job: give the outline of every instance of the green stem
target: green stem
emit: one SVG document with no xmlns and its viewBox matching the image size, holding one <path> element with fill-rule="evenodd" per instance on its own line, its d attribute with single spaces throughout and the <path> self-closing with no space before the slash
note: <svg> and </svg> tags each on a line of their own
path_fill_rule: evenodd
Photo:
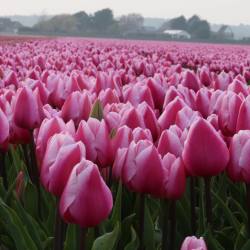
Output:
<svg viewBox="0 0 250 250">
<path fill-rule="evenodd" d="M 32 134 L 32 140 L 30 146 L 30 152 L 31 170 L 32 178 L 35 185 L 37 189 L 38 197 L 38 213 L 40 219 L 42 217 L 41 210 L 41 194 L 40 181 L 39 174 L 36 157 L 35 151 L 35 147 L 34 138 Z"/>
<path fill-rule="evenodd" d="M 162 250 L 167 250 L 168 231 L 168 201 L 166 200 L 164 200 L 162 205 L 163 209 L 162 208 L 163 212 L 163 218 L 162 235 Z"/>
<path fill-rule="evenodd" d="M 244 184 L 246 185 L 246 198 L 247 208 L 248 224 L 248 232 L 250 236 L 250 184 L 246 184 L 248 183 Z"/>
<path fill-rule="evenodd" d="M 81 228 L 80 226 L 79 231 L 79 240 L 78 238 L 79 242 L 79 250 L 86 250 L 86 237 L 87 229 L 85 228 Z"/>
<path fill-rule="evenodd" d="M 144 225 L 145 209 L 145 196 L 144 194 L 140 194 L 139 199 L 139 235 L 138 233 L 140 242 L 139 250 L 143 250 L 144 248 Z"/>
<path fill-rule="evenodd" d="M 169 216 L 170 224 L 170 228 L 169 247 L 168 249 L 170 250 L 174 250 L 175 248 L 176 232 L 176 201 L 174 200 L 173 199 L 170 203 Z"/>
<path fill-rule="evenodd" d="M 190 204 L 191 216 L 190 214 L 191 224 L 192 234 L 195 235 L 196 233 L 196 213 L 195 209 L 196 205 L 196 201 L 195 186 L 195 179 L 194 177 L 190 177 Z"/>
<path fill-rule="evenodd" d="M 5 152 L 1 151 L 0 154 L 0 175 L 3 179 L 3 184 L 6 190 L 8 189 L 8 183 L 6 170 L 5 159 Z"/>
<path fill-rule="evenodd" d="M 209 177 L 205 178 L 204 177 L 205 189 L 205 198 L 206 212 L 207 222 L 208 226 L 212 227 L 212 208 L 211 191 L 211 178 Z"/>
<path fill-rule="evenodd" d="M 55 235 L 54 242 L 53 250 L 62 250 L 64 246 L 64 242 L 65 238 L 66 228 L 67 226 L 62 219 L 59 212 L 59 202 L 57 202 L 56 216 L 55 225 L 55 230 L 54 237 Z"/>
</svg>

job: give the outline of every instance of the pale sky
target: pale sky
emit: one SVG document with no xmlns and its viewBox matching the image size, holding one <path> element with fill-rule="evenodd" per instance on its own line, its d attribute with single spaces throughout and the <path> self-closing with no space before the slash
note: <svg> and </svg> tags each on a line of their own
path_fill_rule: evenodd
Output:
<svg viewBox="0 0 250 250">
<path fill-rule="evenodd" d="M 156 17 L 171 18 L 183 14 L 187 17 L 189 17 L 195 13 L 213 23 L 217 23 L 238 24 L 242 23 L 246 24 L 250 24 L 250 0 L 0 0 L 0 15 L 8 15 L 19 14 L 23 15 L 38 14 L 47 14 L 72 13 L 80 10 L 84 10 L 88 13 L 92 13 L 100 9 L 109 7 L 113 10 L 115 16 L 120 16 L 121 14 L 134 13 L 139 13 L 146 17 Z"/>
</svg>

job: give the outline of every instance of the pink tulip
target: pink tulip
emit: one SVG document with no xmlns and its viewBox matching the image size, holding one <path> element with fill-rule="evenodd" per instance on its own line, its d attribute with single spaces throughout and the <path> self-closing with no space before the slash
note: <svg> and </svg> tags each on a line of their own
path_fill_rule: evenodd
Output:
<svg viewBox="0 0 250 250">
<path fill-rule="evenodd" d="M 205 88 L 201 88 L 196 94 L 196 107 L 197 109 L 201 114 L 204 118 L 208 118 L 207 117 L 210 113 L 210 104 L 211 94 L 212 96 L 211 91 L 210 91 Z"/>
<path fill-rule="evenodd" d="M 222 172 L 225 168 L 229 160 L 229 153 L 226 144 L 218 133 L 211 124 L 204 119 L 200 118 L 191 126 L 184 146 L 183 155 L 182 153 L 184 163 L 189 173 L 194 176 L 202 176 L 204 177 L 217 175 Z"/>
<path fill-rule="evenodd" d="M 169 198 L 167 199 L 172 199 L 176 200 L 181 198 L 181 197 L 185 191 L 186 183 L 186 178 L 185 169 L 182 161 L 181 158 L 177 158 L 173 155 L 169 153 L 164 156 L 162 163 L 165 171 L 164 178 L 164 185 L 163 183 L 164 189 L 164 197 Z"/>
<path fill-rule="evenodd" d="M 203 238 L 201 237 L 202 238 L 197 238 L 194 236 L 190 236 L 185 238 L 184 242 L 183 242 L 180 250 L 208 250 L 205 242 Z"/>
<path fill-rule="evenodd" d="M 143 84 L 139 83 L 138 83 L 134 85 L 128 85 L 124 88 L 123 92 L 124 100 L 125 102 L 129 102 L 135 107 L 139 105 L 140 103 L 145 102 L 152 108 L 154 109 L 154 103 L 153 98 L 151 92 L 149 88 Z"/>
<path fill-rule="evenodd" d="M 142 140 L 137 143 L 133 142 L 129 145 L 128 149 L 121 149 L 117 156 L 118 157 L 115 162 L 113 167 L 114 169 L 114 176 L 121 177 L 122 181 L 127 187 L 133 191 L 141 193 L 147 193 L 158 197 L 162 196 L 163 192 L 163 177 L 164 171 L 160 157 L 157 151 L 152 142 L 146 140 Z"/>
<path fill-rule="evenodd" d="M 121 116 L 120 125 L 120 126 L 125 125 L 133 129 L 139 127 L 145 128 L 145 126 L 142 115 L 140 114 L 136 108 L 131 107 L 131 108 L 125 110 Z"/>
<path fill-rule="evenodd" d="M 85 157 L 85 147 L 81 142 L 75 143 L 73 139 L 67 135 L 60 134 L 56 134 L 49 140 L 45 154 L 43 160 L 40 177 L 43 185 L 47 190 L 57 196 L 60 196 L 66 184 L 70 174 L 74 166 L 81 161 L 81 159 Z"/>
<path fill-rule="evenodd" d="M 42 109 L 42 105 L 40 99 L 33 93 L 31 89 L 30 89 L 26 87 L 22 88 L 17 91 L 17 95 L 15 101 L 14 108 L 13 113 L 14 111 L 13 117 L 14 121 L 17 126 L 25 129 L 32 130 L 40 125 L 44 116 Z"/>
<path fill-rule="evenodd" d="M 237 119 L 236 131 L 245 130 L 249 130 L 250 128 L 250 97 L 248 96 L 242 103 L 239 109 L 239 113 Z"/>
<path fill-rule="evenodd" d="M 181 83 L 184 86 L 195 91 L 196 92 L 200 89 L 200 85 L 196 76 L 195 73 L 189 70 L 187 70 L 184 74 L 183 79 Z"/>
<path fill-rule="evenodd" d="M 98 98 L 100 101 L 103 107 L 107 106 L 106 105 L 106 104 L 119 103 L 120 101 L 118 96 L 115 90 L 113 90 L 109 88 L 105 90 L 102 90 L 99 94 Z"/>
<path fill-rule="evenodd" d="M 15 191 L 18 199 L 20 200 L 22 196 L 24 189 L 25 183 L 24 179 L 25 175 L 23 171 L 20 171 L 17 176 L 16 179 L 16 184 Z"/>
<path fill-rule="evenodd" d="M 66 125 L 62 119 L 57 117 L 49 119 L 47 119 L 43 120 L 43 121 L 38 131 L 37 130 L 37 135 L 35 136 L 36 150 L 37 161 L 41 163 L 45 153 L 47 145 L 48 140 L 54 135 L 57 133 L 63 132 L 68 132 L 73 135 L 74 134 L 73 131 L 68 130 Z"/>
<path fill-rule="evenodd" d="M 233 92 L 237 94 L 241 94 L 240 93 L 244 95 L 245 97 L 249 95 L 249 92 L 248 87 L 245 82 L 243 82 L 237 79 L 234 79 L 232 83 L 228 86 L 228 90 Z"/>
<path fill-rule="evenodd" d="M 232 138 L 229 150 L 230 154 L 230 160 L 227 168 L 227 172 L 230 178 L 234 181 L 241 181 L 246 183 L 250 183 L 250 168 L 249 164 L 250 146 L 250 131 L 246 130 L 247 131 L 239 131 L 237 135 L 236 133 Z"/>
<path fill-rule="evenodd" d="M 143 102 L 144 103 L 139 104 L 137 108 L 138 113 L 142 116 L 144 124 L 144 127 L 149 129 L 151 132 L 152 136 L 154 140 L 158 140 L 157 139 L 159 135 L 160 128 L 155 114 L 153 110 L 147 103 Z"/>
<path fill-rule="evenodd" d="M 214 84 L 214 88 L 216 89 L 225 90 L 227 89 L 229 84 L 230 84 L 231 81 L 232 83 L 232 77 L 228 74 L 224 72 L 221 72 L 216 78 Z"/>
<path fill-rule="evenodd" d="M 158 151 L 161 155 L 163 157 L 168 153 L 174 154 L 175 156 L 180 157 L 182 154 L 183 149 L 183 145 L 178 135 L 170 130 L 165 130 L 161 135 L 159 140 L 158 147 Z"/>
<path fill-rule="evenodd" d="M 88 120 L 92 106 L 91 99 L 87 91 L 82 93 L 78 92 L 74 92 L 68 96 L 63 105 L 61 111 L 61 116 L 66 122 L 72 119 L 76 125 L 77 127 L 81 120 Z"/>
<path fill-rule="evenodd" d="M 83 159 L 80 163 L 76 165 L 72 171 L 66 186 L 65 187 L 60 200 L 60 213 L 63 218 L 66 222 L 71 223 L 77 224 L 84 228 L 92 227 L 96 226 L 106 219 L 110 213 L 112 209 L 113 203 L 111 191 L 108 188 L 100 175 L 99 171 L 97 166 L 91 162 Z"/>
<path fill-rule="evenodd" d="M 162 108 L 164 101 L 164 97 L 165 95 L 163 87 L 153 78 L 149 78 L 147 82 L 147 85 L 151 92 L 154 103 L 155 108 L 162 110 Z"/>
<path fill-rule="evenodd" d="M 106 123 L 104 120 L 100 121 L 94 118 L 89 118 L 87 122 L 83 120 L 81 122 L 76 133 L 76 137 L 75 137 L 77 141 L 81 141 L 85 144 L 86 150 L 86 159 L 90 160 L 97 163 L 99 165 L 97 166 L 106 167 L 112 162 L 111 145 L 110 139 L 108 128 Z"/>
<path fill-rule="evenodd" d="M 148 140 L 152 142 L 153 142 L 152 134 L 150 130 L 148 129 L 143 129 L 139 127 L 136 128 L 132 131 L 133 139 L 134 142 L 138 142 L 140 140 Z"/>
<path fill-rule="evenodd" d="M 193 123 L 196 120 L 200 117 L 201 117 L 200 113 L 196 111 L 194 111 L 190 108 L 187 106 L 185 107 L 184 107 L 177 113 L 176 118 L 175 124 L 180 128 L 183 130 L 185 129 L 189 129 L 189 128 Z"/>
<path fill-rule="evenodd" d="M 161 115 L 158 120 L 160 126 L 162 130 L 167 129 L 172 125 L 175 124 L 177 114 L 182 108 L 186 106 L 185 102 L 178 97 L 177 97 L 167 105 L 165 109 Z"/>
<path fill-rule="evenodd" d="M 206 67 L 202 67 L 200 73 L 200 79 L 201 83 L 205 86 L 209 86 L 211 83 L 211 79 L 209 69 Z"/>
<path fill-rule="evenodd" d="M 216 113 L 218 116 L 219 126 L 225 136 L 231 136 L 236 132 L 236 128 L 239 111 L 240 107 L 242 103 L 242 99 L 239 96 L 232 92 L 225 92 L 225 93 L 221 95 L 218 99 L 216 103 Z"/>
<path fill-rule="evenodd" d="M 0 108 L 0 149 L 6 149 L 8 142 L 10 130 L 9 122 L 6 116 L 2 110 Z"/>
</svg>

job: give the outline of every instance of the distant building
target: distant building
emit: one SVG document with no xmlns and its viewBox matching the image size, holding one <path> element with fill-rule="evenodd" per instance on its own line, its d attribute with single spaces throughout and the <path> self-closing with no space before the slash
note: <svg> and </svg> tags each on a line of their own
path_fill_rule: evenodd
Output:
<svg viewBox="0 0 250 250">
<path fill-rule="evenodd" d="M 19 23 L 14 21 L 12 21 L 8 18 L 0 18 L 0 33 L 6 33 L 15 34 L 19 31 L 17 30 L 23 26 Z"/>
<path fill-rule="evenodd" d="M 168 35 L 172 38 L 175 39 L 190 39 L 191 37 L 191 35 L 187 32 L 183 30 L 176 30 L 166 29 L 168 30 L 164 30 L 163 33 L 163 34 Z"/>
<path fill-rule="evenodd" d="M 222 25 L 219 29 L 216 34 L 216 37 L 219 39 L 227 40 L 231 40 L 234 39 L 234 34 L 230 26 L 226 25 Z"/>
</svg>

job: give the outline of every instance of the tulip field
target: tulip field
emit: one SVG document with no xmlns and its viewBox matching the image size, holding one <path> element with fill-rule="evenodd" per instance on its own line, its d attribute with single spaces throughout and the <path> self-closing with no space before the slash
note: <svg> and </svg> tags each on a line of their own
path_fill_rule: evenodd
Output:
<svg viewBox="0 0 250 250">
<path fill-rule="evenodd" d="M 65 38 L 37 39 L 31 37 L 16 39 L 1 37 L 0 42 L 0 250 L 224 250 L 250 250 L 250 47 L 234 45 L 220 45 L 187 43 Z"/>
</svg>

